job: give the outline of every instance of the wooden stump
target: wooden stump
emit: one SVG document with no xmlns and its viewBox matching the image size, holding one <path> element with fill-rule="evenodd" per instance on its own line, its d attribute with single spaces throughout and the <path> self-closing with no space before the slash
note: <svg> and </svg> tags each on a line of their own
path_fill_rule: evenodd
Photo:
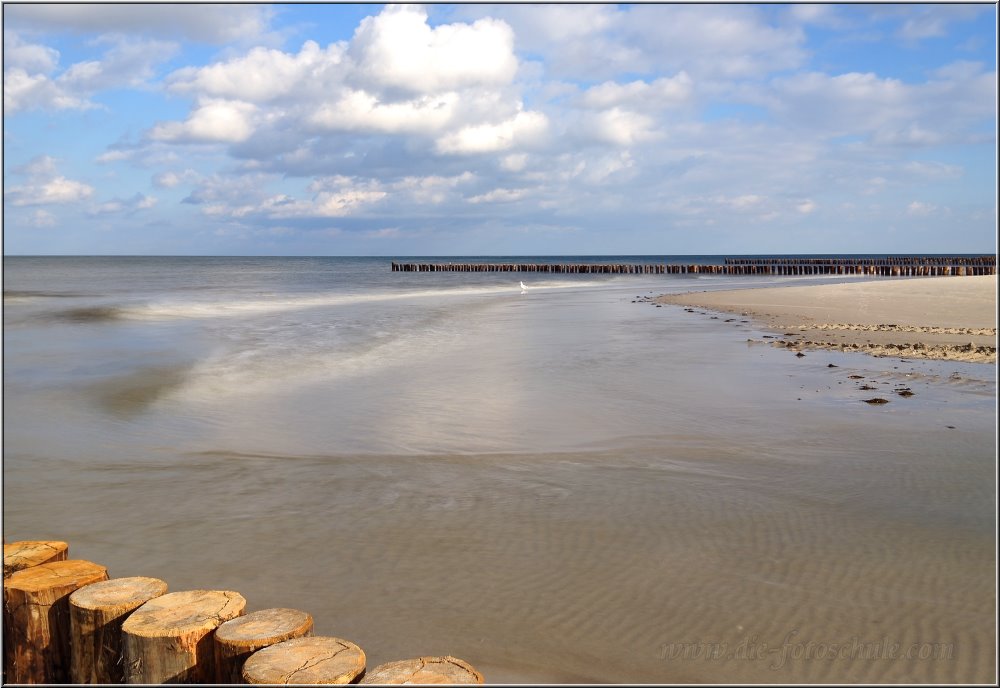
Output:
<svg viewBox="0 0 1000 688">
<path fill-rule="evenodd" d="M 359 683 L 363 684 L 484 684 L 484 677 L 470 665 L 462 660 L 449 656 L 444 657 L 423 657 L 386 663 L 378 666 L 368 672 Z"/>
<path fill-rule="evenodd" d="M 164 595 L 168 585 L 160 579 L 144 577 L 130 577 L 110 580 L 86 586 L 71 594 L 69 599 L 71 623 L 71 681 L 76 684 L 121 684 L 124 679 L 122 656 L 122 625 L 129 614 L 149 600 Z"/>
<path fill-rule="evenodd" d="M 170 593 L 146 602 L 128 617 L 122 627 L 124 670 L 126 683 L 212 683 L 215 679 L 213 631 L 221 624 L 242 614 L 246 601 L 239 593 L 228 591 L 195 590 Z"/>
<path fill-rule="evenodd" d="M 68 555 L 68 543 L 60 541 L 21 541 L 9 544 L 4 543 L 4 562 L 3 573 L 4 579 L 18 571 L 45 563 L 66 560 Z"/>
<path fill-rule="evenodd" d="M 106 568 L 92 562 L 79 560 L 63 560 L 35 566 L 14 573 L 4 581 L 4 616 L 3 621 L 5 682 L 18 683 L 69 683 L 71 662 L 69 596 L 80 587 L 108 579 Z"/>
<path fill-rule="evenodd" d="M 253 654 L 244 665 L 242 678 L 248 684 L 349 684 L 363 674 L 365 667 L 365 654 L 355 643 L 332 637 L 308 637 L 288 640 L 265 648 Z"/>
<path fill-rule="evenodd" d="M 292 609 L 274 608 L 254 612 L 226 622 L 217 629 L 215 635 L 216 683 L 241 683 L 243 666 L 251 654 L 265 647 L 287 640 L 311 635 L 313 627 L 313 617 L 308 613 Z"/>
</svg>

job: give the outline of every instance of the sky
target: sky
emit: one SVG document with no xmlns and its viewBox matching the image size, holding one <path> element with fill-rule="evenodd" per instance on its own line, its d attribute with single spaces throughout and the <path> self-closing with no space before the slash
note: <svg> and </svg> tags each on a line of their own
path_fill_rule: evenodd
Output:
<svg viewBox="0 0 1000 688">
<path fill-rule="evenodd" d="M 992 4 L 767 4 L 496 5 L 4 4 L 3 9 L 3 242 L 5 254 L 329 255 L 494 255 L 851 253 L 996 253 L 997 216 L 997 7 Z"/>
</svg>

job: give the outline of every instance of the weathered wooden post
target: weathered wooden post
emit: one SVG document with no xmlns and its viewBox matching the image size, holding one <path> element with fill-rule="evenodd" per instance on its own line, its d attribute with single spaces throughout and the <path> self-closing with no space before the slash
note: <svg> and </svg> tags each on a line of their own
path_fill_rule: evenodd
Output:
<svg viewBox="0 0 1000 688">
<path fill-rule="evenodd" d="M 194 590 L 166 594 L 146 602 L 130 615 L 123 625 L 123 653 L 125 681 L 129 683 L 212 683 L 215 679 L 213 631 L 221 624 L 242 614 L 247 601 L 238 593 L 232 591 Z"/>
<path fill-rule="evenodd" d="M 129 614 L 146 602 L 167 592 L 167 584 L 160 579 L 145 577 L 130 577 L 109 580 L 85 586 L 72 593 L 69 598 L 71 629 L 71 682 L 77 684 L 118 684 L 123 682 L 124 676 L 122 664 L 122 625 Z"/>
<path fill-rule="evenodd" d="M 449 656 L 443 657 L 423 657 L 386 663 L 378 666 L 366 673 L 360 684 L 446 684 L 450 685 L 469 684 L 484 684 L 484 679 L 481 673 L 462 660 Z"/>
<path fill-rule="evenodd" d="M 256 652 L 244 663 L 243 680 L 250 684 L 347 684 L 354 681 L 364 673 L 366 660 L 365 654 L 356 644 L 338 638 L 319 636 L 293 639 L 272 645 Z"/>
<path fill-rule="evenodd" d="M 80 587 L 108 579 L 106 568 L 92 562 L 80 560 L 62 560 L 39 565 L 16 572 L 4 581 L 4 613 L 3 617 L 5 682 L 14 683 L 66 683 L 70 681 L 70 664 L 71 660 L 69 596 Z"/>
<path fill-rule="evenodd" d="M 46 563 L 66 560 L 68 556 L 68 543 L 60 541 L 19 541 L 3 545 L 4 555 L 3 575 L 5 579 L 12 574 L 21 570 Z"/>
<path fill-rule="evenodd" d="M 243 666 L 246 660 L 255 652 L 263 648 L 290 639 L 310 636 L 313 628 L 313 617 L 308 613 L 292 609 L 274 608 L 254 612 L 223 623 L 215 632 L 216 683 L 241 683 Z"/>
</svg>

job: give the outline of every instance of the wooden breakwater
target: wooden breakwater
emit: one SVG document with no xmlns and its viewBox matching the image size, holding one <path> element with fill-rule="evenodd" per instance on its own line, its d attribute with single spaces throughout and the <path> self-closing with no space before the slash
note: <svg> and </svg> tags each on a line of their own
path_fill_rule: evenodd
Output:
<svg viewBox="0 0 1000 688">
<path fill-rule="evenodd" d="M 972 276 L 996 274 L 996 255 L 933 257 L 898 257 L 876 258 L 857 257 L 821 258 L 725 258 L 721 264 L 681 263 L 587 263 L 467 262 L 417 263 L 391 262 L 392 272 L 515 272 L 522 273 L 651 275 L 662 274 L 765 275 L 862 275 L 885 276 Z"/>
<path fill-rule="evenodd" d="M 425 656 L 385 663 L 368 670 L 366 653 L 353 642 L 330 636 L 313 636 L 313 616 L 303 611 L 283 608 L 265 609 L 245 614 L 246 598 L 230 590 L 190 590 L 168 593 L 165 581 L 146 577 L 110 578 L 106 567 L 89 561 L 68 559 L 68 544 L 61 541 L 22 541 L 4 545 L 3 654 L 3 683 L 48 684 L 150 684 L 173 683 L 218 684 L 236 683 L 287 684 L 407 683 L 482 684 L 485 678 L 468 663 L 450 656 Z"/>
</svg>

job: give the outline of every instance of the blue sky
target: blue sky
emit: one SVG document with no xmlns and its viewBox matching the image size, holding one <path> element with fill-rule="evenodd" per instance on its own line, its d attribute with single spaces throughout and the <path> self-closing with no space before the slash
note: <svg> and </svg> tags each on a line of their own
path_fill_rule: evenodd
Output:
<svg viewBox="0 0 1000 688">
<path fill-rule="evenodd" d="M 6 254 L 414 255 L 481 254 L 652 254 L 996 252 L 996 5 L 985 5 L 279 5 L 4 5 L 4 250 Z"/>
</svg>

